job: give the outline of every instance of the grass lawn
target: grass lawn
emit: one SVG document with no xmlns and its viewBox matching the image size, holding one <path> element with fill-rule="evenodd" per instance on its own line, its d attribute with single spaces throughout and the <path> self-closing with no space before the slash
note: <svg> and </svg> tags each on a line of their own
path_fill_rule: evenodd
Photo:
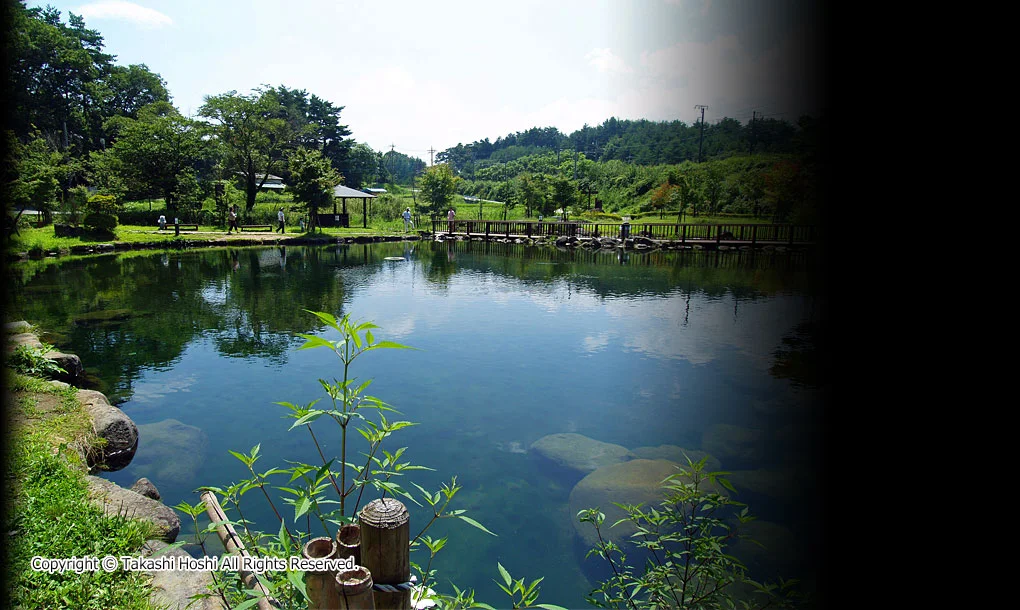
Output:
<svg viewBox="0 0 1020 610">
<path fill-rule="evenodd" d="M 5 477 L 6 488 L 4 530 L 8 536 L 4 561 L 11 608 L 149 609 L 147 578 L 142 572 L 113 571 L 55 572 L 51 574 L 32 570 L 31 557 L 61 558 L 136 555 L 139 547 L 155 533 L 151 525 L 125 519 L 106 517 L 101 510 L 87 502 L 83 449 L 95 440 L 90 418 L 75 398 L 76 388 L 59 389 L 44 381 L 5 370 L 7 387 L 11 393 L 7 410 Z"/>
</svg>

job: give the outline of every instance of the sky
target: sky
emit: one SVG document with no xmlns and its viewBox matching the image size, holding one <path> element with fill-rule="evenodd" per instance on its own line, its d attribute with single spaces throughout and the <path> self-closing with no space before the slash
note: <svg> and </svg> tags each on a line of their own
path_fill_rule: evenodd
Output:
<svg viewBox="0 0 1020 610">
<path fill-rule="evenodd" d="M 393 150 L 431 162 L 433 151 L 538 127 L 555 127 L 567 135 L 587 124 L 597 126 L 609 118 L 699 122 L 703 105 L 706 124 L 728 116 L 746 124 L 753 114 L 795 122 L 800 115 L 824 113 L 824 40 L 817 0 L 441 0 L 436 2 L 309 0 L 122 0 L 29 2 L 27 6 L 54 6 L 66 22 L 68 11 L 84 17 L 86 27 L 99 31 L 116 65 L 144 64 L 165 80 L 174 105 L 186 116 L 195 116 L 205 97 L 233 91 L 244 94 L 264 85 L 301 89 L 345 108 L 339 116 L 354 138 L 380 152 Z"/>
</svg>

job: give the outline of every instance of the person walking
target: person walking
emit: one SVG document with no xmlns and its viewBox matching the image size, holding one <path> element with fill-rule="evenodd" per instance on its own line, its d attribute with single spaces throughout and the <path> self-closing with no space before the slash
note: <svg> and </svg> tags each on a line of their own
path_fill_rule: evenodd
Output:
<svg viewBox="0 0 1020 610">
<path fill-rule="evenodd" d="M 278 210 L 278 215 L 277 213 L 278 223 L 278 231 L 281 233 L 285 233 L 285 216 L 282 208 Z"/>
<path fill-rule="evenodd" d="M 228 216 L 228 229 L 227 233 L 230 234 L 232 229 L 235 230 L 239 233 L 239 230 L 237 222 L 237 216 L 236 205 L 234 205 L 229 209 Z"/>
<path fill-rule="evenodd" d="M 451 207 L 448 212 L 447 216 L 449 224 L 449 232 L 453 234 L 455 227 L 455 210 Z"/>
<path fill-rule="evenodd" d="M 165 216 L 166 215 L 162 214 L 159 217 L 157 223 L 158 221 L 159 230 L 165 230 L 167 225 L 167 221 Z"/>
<path fill-rule="evenodd" d="M 403 211 L 402 215 L 404 223 L 404 231 L 406 234 L 411 226 L 412 226 L 410 208 L 408 207 Z"/>
</svg>

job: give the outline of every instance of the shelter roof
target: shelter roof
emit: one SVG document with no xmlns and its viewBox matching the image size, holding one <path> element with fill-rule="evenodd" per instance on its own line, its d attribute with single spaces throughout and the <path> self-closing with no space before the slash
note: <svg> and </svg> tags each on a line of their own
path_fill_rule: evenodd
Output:
<svg viewBox="0 0 1020 610">
<path fill-rule="evenodd" d="M 374 195 L 353 189 L 342 185 L 337 185 L 333 190 L 335 198 L 375 198 Z"/>
</svg>

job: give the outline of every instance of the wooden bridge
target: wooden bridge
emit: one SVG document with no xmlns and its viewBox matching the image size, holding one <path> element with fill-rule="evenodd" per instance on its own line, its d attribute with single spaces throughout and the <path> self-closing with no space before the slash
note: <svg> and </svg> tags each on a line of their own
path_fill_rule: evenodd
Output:
<svg viewBox="0 0 1020 610">
<path fill-rule="evenodd" d="M 818 238 L 816 227 L 809 225 L 777 224 L 712 224 L 648 223 L 603 223 L 580 221 L 510 221 L 488 220 L 456 220 L 452 221 L 436 219 L 431 222 L 433 234 L 438 235 L 492 238 L 527 238 L 573 236 L 580 238 L 597 238 L 606 237 L 618 239 L 644 237 L 658 241 L 679 242 L 683 244 L 710 246 L 813 246 Z"/>
</svg>

